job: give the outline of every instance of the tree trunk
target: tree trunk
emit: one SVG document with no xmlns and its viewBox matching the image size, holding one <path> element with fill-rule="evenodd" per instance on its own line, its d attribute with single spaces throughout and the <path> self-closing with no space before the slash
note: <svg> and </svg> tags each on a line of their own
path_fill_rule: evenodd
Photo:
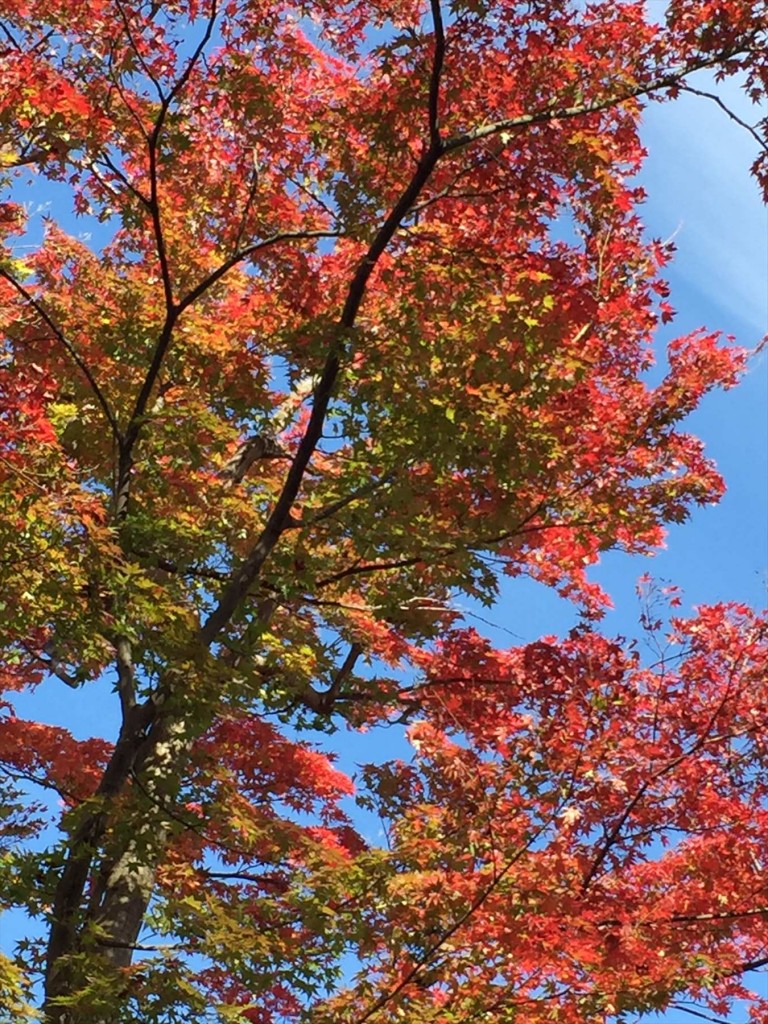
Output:
<svg viewBox="0 0 768 1024">
<path fill-rule="evenodd" d="M 44 1009 L 45 1024 L 113 1024 L 88 1008 L 89 998 L 84 994 L 82 1012 L 74 1005 L 63 1005 L 85 987 L 86 976 L 81 964 L 71 959 L 81 953 L 98 961 L 106 978 L 115 978 L 115 972 L 130 966 L 155 883 L 157 867 L 166 846 L 173 819 L 166 811 L 176 796 L 197 730 L 193 735 L 182 714 L 156 710 L 155 716 L 150 733 L 132 730 L 133 750 L 127 751 L 129 730 L 123 729 L 97 795 L 103 799 L 102 807 L 79 826 L 70 843 L 70 854 L 56 890 L 47 960 Z M 142 813 L 129 815 L 136 827 L 128 834 L 121 826 L 116 798 L 123 794 L 130 777 L 137 781 L 135 796 Z"/>
</svg>

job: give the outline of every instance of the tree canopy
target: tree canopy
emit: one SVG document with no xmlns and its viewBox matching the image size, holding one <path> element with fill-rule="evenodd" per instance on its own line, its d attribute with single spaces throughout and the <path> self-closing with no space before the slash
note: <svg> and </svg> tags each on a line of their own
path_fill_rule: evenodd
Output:
<svg viewBox="0 0 768 1024">
<path fill-rule="evenodd" d="M 670 343 L 664 375 L 651 382 L 656 327 L 673 317 L 663 273 L 674 247 L 648 237 L 640 217 L 641 115 L 647 102 L 674 100 L 696 70 L 739 77 L 755 102 L 768 86 L 768 9 L 747 0 L 673 0 L 660 12 L 626 0 L 285 3 L 263 0 L 0 0 L 0 175 L 8 189 L 0 210 L 0 294 L 1 782 L 4 794 L 0 906 L 23 908 L 30 937 L 0 961 L 0 987 L 13 1024 L 39 1012 L 46 1024 L 213 1022 L 375 1024 L 624 1020 L 693 997 L 720 1014 L 744 992 L 744 974 L 768 962 L 766 768 L 768 631 L 763 617 L 740 605 L 701 608 L 693 619 L 647 615 L 647 629 L 670 636 L 656 665 L 597 631 L 606 596 L 587 573 L 604 550 L 651 552 L 694 505 L 716 501 L 724 484 L 684 420 L 710 389 L 735 385 L 746 353 L 714 333 L 696 330 Z M 491 605 L 503 578 L 528 575 L 580 606 L 584 624 L 569 636 L 498 651 L 456 611 L 456 594 Z M 16 716 L 12 696 L 53 676 L 63 692 L 111 683 L 121 722 L 115 736 L 78 740 L 67 730 Z M 371 760 L 353 781 L 332 763 L 350 729 L 371 732 Z M 24 187 L 63 194 L 34 241 Z M 373 736 L 405 728 L 414 757 L 378 757 Z M 363 836 L 349 797 L 382 820 L 382 843 Z M 753 171 L 768 185 L 767 146 Z M 755 999 L 755 1020 L 768 1020 L 768 1002 Z"/>
</svg>

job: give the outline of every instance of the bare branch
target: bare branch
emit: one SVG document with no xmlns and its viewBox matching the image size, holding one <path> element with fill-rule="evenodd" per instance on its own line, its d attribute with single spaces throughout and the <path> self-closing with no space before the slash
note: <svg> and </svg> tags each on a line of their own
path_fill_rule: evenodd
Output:
<svg viewBox="0 0 768 1024">
<path fill-rule="evenodd" d="M 142 944 L 122 942 L 117 940 L 100 937 L 98 941 L 100 946 L 119 949 L 125 949 L 142 952 L 167 952 L 176 949 L 182 949 L 186 947 L 179 943 L 149 944 Z"/>
<path fill-rule="evenodd" d="M 178 312 L 174 309 L 168 312 L 158 337 L 146 375 L 135 401 L 129 424 L 126 430 L 123 457 L 119 471 L 121 485 L 125 484 L 133 463 L 132 452 L 143 426 L 147 408 L 173 336 L 173 331 L 178 318 Z"/>
<path fill-rule="evenodd" d="M 766 152 L 768 152 L 768 141 L 751 125 L 740 117 L 732 110 L 727 105 L 720 97 L 713 93 L 690 86 L 683 83 L 680 87 L 682 91 L 713 101 L 719 108 L 725 112 L 728 117 L 745 130 L 755 139 L 760 147 Z"/>
<path fill-rule="evenodd" d="M 681 1001 L 676 1001 L 669 1004 L 672 1007 L 697 1018 L 716 1024 L 732 1024 L 732 1022 L 719 1017 L 713 1016 L 692 1008 L 685 1006 Z"/>
<path fill-rule="evenodd" d="M 77 804 L 77 797 L 74 791 L 69 790 L 58 782 L 54 782 L 49 779 L 37 775 L 31 770 L 24 770 L 16 766 L 12 767 L 0 760 L 0 773 L 15 781 L 30 783 L 55 793 L 74 804 Z"/>
<path fill-rule="evenodd" d="M 336 232 L 307 232 L 298 231 L 294 232 L 279 232 L 236 253 L 205 278 L 178 303 L 169 307 L 145 378 L 136 400 L 121 452 L 121 464 L 119 468 L 116 501 L 118 519 L 123 516 L 127 507 L 130 474 L 132 466 L 132 451 L 142 429 L 144 416 L 172 339 L 174 328 L 182 312 L 201 296 L 239 262 L 258 251 L 272 246 L 282 241 L 321 237 L 336 237 Z M 151 200 L 154 207 L 156 195 Z M 170 277 L 168 273 L 167 281 L 170 286 Z"/>
<path fill-rule="evenodd" d="M 163 228 L 159 199 L 159 186 L 158 155 L 159 143 L 170 107 L 189 80 L 195 67 L 211 37 L 217 14 L 217 0 L 211 0 L 211 7 L 205 31 L 183 70 L 168 94 L 164 96 L 159 86 L 155 83 L 161 98 L 160 109 L 148 142 L 150 190 L 150 208 L 156 247 L 161 274 L 167 312 L 171 327 L 177 313 L 173 297 L 173 286 Z M 170 340 L 170 328 L 167 339 Z M 159 362 L 163 362 L 161 353 Z"/>
<path fill-rule="evenodd" d="M 302 241 L 306 239 L 317 239 L 338 238 L 340 231 L 278 231 L 267 239 L 255 243 L 230 257 L 222 263 L 194 288 L 185 295 L 183 299 L 172 307 L 168 314 L 153 355 L 152 364 L 148 370 L 135 404 L 131 418 L 131 424 L 126 433 L 126 442 L 129 446 L 134 443 L 141 427 L 140 420 L 146 411 L 147 404 L 155 387 L 173 333 L 173 329 L 180 314 L 204 294 L 234 266 L 263 249 L 267 249 L 281 242 Z"/>
<path fill-rule="evenodd" d="M 418 564 L 428 564 L 431 557 L 447 557 L 468 551 L 473 551 L 493 545 L 523 534 L 561 527 L 577 527 L 590 524 L 581 522 L 528 525 L 544 508 L 543 501 L 519 522 L 515 527 L 492 536 L 450 546 L 432 547 L 425 545 L 419 555 L 387 561 L 365 563 L 358 561 L 347 568 L 317 581 L 318 588 L 326 587 L 347 577 L 370 574 L 379 571 L 389 571 L 400 568 L 408 568 Z"/>
<path fill-rule="evenodd" d="M 106 155 L 102 153 L 101 161 L 118 179 L 124 186 L 145 208 L 149 209 L 151 205 L 150 200 L 132 183 L 118 166 Z M 96 165 L 96 161 L 88 167 L 101 183 L 102 180 L 94 169 Z"/>
<path fill-rule="evenodd" d="M 156 90 L 161 103 L 164 103 L 164 95 L 159 82 L 153 75 L 146 63 L 137 44 L 122 2 L 122 0 L 115 0 L 116 5 L 121 17 L 122 22 L 131 47 L 142 69 L 148 80 L 152 83 Z"/>
<path fill-rule="evenodd" d="M 22 46 L 4 22 L 0 22 L 0 30 L 15 50 L 22 53 Z"/>
<path fill-rule="evenodd" d="M 698 739 L 687 749 L 655 771 L 639 786 L 637 791 L 617 819 L 605 838 L 582 882 L 581 892 L 585 893 L 611 850 L 619 839 L 621 831 L 632 813 L 643 798 L 651 785 L 697 753 L 710 742 L 718 740 L 718 736 L 712 734 L 716 721 L 731 695 L 730 681 L 724 695 L 710 715 L 709 720 Z M 730 676 L 732 682 L 735 665 Z"/>
<path fill-rule="evenodd" d="M 289 176 L 285 178 L 300 192 L 306 196 L 320 207 L 328 216 L 332 223 L 338 220 L 338 212 L 335 210 L 319 195 L 300 181 Z"/>
<path fill-rule="evenodd" d="M 427 562 L 423 555 L 400 559 L 369 563 L 357 563 L 345 569 L 317 581 L 318 590 L 350 576 L 365 575 L 380 571 L 390 571 L 401 568 L 406 568 Z M 445 553 L 454 553 L 452 549 Z"/>
<path fill-rule="evenodd" d="M 232 879 L 236 881 L 240 880 L 268 886 L 280 887 L 282 884 L 280 880 L 277 880 L 265 875 L 257 874 L 246 871 L 216 871 L 203 868 L 202 871 L 206 878 L 217 879 Z"/>
<path fill-rule="evenodd" d="M 128 100 L 127 94 L 122 85 L 120 79 L 120 75 L 113 69 L 115 52 L 117 45 L 117 39 L 114 44 L 110 49 L 108 60 L 108 66 L 110 70 L 110 80 L 122 102 L 125 108 L 137 126 L 140 134 L 147 143 L 149 140 L 149 136 L 144 124 L 139 113 Z"/>
<path fill-rule="evenodd" d="M 152 565 L 170 574 L 211 580 L 221 583 L 229 578 L 227 573 L 202 566 L 186 565 L 145 550 L 134 548 L 128 553 L 151 561 Z"/>
<path fill-rule="evenodd" d="M 234 249 L 235 253 L 241 249 L 241 243 L 246 227 L 249 214 L 259 187 L 259 177 L 258 156 L 257 151 L 254 147 L 252 151 L 253 166 L 251 172 L 251 179 L 248 191 L 240 219 L 239 225 L 235 235 Z"/>
<path fill-rule="evenodd" d="M 186 66 L 169 93 L 165 104 L 166 110 L 186 85 L 196 65 L 212 36 L 218 12 L 217 0 L 212 0 L 205 30 L 201 39 L 188 61 Z"/>
</svg>

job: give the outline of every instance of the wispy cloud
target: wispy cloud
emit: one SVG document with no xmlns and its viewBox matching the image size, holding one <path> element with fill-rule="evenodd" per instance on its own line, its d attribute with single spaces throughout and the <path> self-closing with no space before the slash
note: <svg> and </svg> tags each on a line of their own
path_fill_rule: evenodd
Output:
<svg viewBox="0 0 768 1024">
<path fill-rule="evenodd" d="M 698 295 L 707 307 L 719 310 L 717 326 L 749 332 L 755 340 L 768 330 L 768 217 L 757 183 L 748 171 L 759 151 L 756 141 L 711 101 L 692 95 L 682 95 L 676 103 L 649 106 L 643 136 L 650 154 L 645 174 L 650 196 L 645 217 L 653 233 L 665 238 L 674 235 L 679 252 L 673 272 L 679 282 Z M 753 123 L 761 116 L 757 107 L 751 105 L 735 83 L 717 84 L 701 76 L 695 86 L 718 93 L 744 120 Z"/>
</svg>

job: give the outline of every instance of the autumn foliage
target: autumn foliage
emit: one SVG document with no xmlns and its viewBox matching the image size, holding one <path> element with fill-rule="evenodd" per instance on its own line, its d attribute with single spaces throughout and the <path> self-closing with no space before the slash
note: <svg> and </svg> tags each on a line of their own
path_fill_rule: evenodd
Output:
<svg viewBox="0 0 768 1024">
<path fill-rule="evenodd" d="M 21 908 L 30 922 L 28 938 L 0 959 L 0 997 L 13 1024 L 40 1011 L 46 1024 L 248 1021 L 252 1024 L 468 1024 L 475 1021 L 598 1024 L 693 999 L 716 1014 L 747 993 L 749 973 L 768 962 L 767 622 L 743 606 L 704 607 L 691 619 L 645 616 L 660 653 L 654 665 L 596 631 L 607 597 L 587 575 L 602 551 L 651 552 L 694 505 L 717 500 L 723 482 L 683 421 L 710 389 L 735 385 L 745 353 L 704 329 L 672 341 L 663 372 L 652 375 L 655 327 L 674 316 L 663 274 L 673 246 L 648 238 L 639 215 L 640 119 L 646 103 L 674 99 L 697 70 L 739 76 L 755 101 L 768 85 L 766 5 L 744 0 L 674 0 L 657 10 L 625 0 L 292 3 L 218 0 L 0 0 L 0 309 L 1 769 L 4 801 L 0 906 Z M 525 575 L 556 589 L 583 609 L 583 629 L 509 651 L 497 651 L 462 619 L 455 597 L 493 603 L 502 577 Z M 13 696 L 44 684 L 63 703 L 81 689 L 115 710 L 115 735 L 82 741 L 65 729 L 17 717 Z M 332 759 L 354 732 L 369 737 L 369 756 L 353 781 Z M 768 1004 L 754 997 L 754 1020 L 768 1020 Z"/>
</svg>

